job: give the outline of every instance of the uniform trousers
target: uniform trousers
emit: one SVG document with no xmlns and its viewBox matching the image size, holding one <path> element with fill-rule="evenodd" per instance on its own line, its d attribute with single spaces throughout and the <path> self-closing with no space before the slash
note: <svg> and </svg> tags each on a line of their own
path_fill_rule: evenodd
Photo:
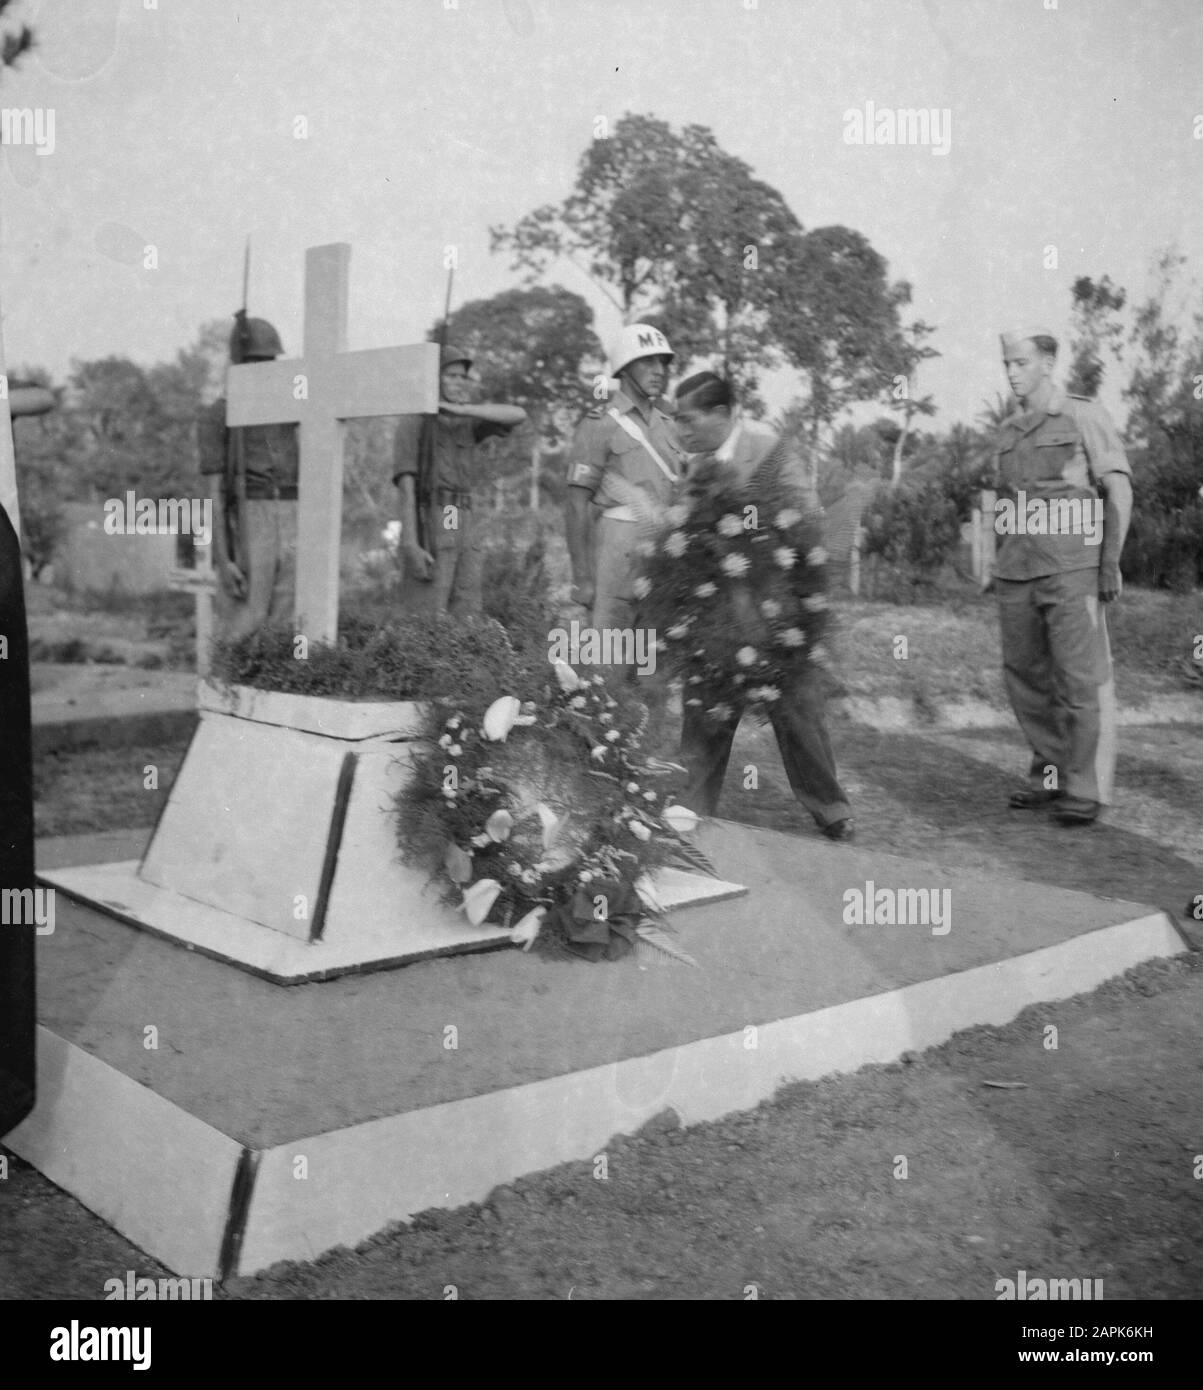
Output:
<svg viewBox="0 0 1203 1390">
<path fill-rule="evenodd" d="M 245 508 L 245 534 L 241 540 L 249 571 L 246 596 L 238 599 L 219 582 L 215 598 L 215 612 L 220 636 L 236 640 L 267 624 L 292 622 L 295 614 L 296 591 L 297 502 L 293 500 L 248 499 Z"/>
<path fill-rule="evenodd" d="M 997 579 L 1005 686 L 1014 712 L 1033 753 L 1029 771 L 1034 785 L 1062 790 L 1072 796 L 1108 805 L 1112 798 L 1116 750 L 1116 715 L 1112 664 L 1104 609 L 1098 602 L 1098 568 L 1087 568 L 1022 580 Z"/>
<path fill-rule="evenodd" d="M 821 672 L 811 671 L 797 681 L 771 708 L 771 721 L 785 771 L 795 797 L 821 828 L 851 816 L 851 808 L 839 783 L 824 715 L 825 698 Z M 738 723 L 715 727 L 706 721 L 699 709 L 687 705 L 684 710 L 680 758 L 688 769 L 689 780 L 680 800 L 700 815 L 715 815 Z"/>
<path fill-rule="evenodd" d="M 483 615 L 484 525 L 471 507 L 433 504 L 428 510 L 428 547 L 435 560 L 432 578 L 425 582 L 407 571 L 402 602 L 407 611 L 427 614 L 448 613 L 459 620 Z"/>
</svg>

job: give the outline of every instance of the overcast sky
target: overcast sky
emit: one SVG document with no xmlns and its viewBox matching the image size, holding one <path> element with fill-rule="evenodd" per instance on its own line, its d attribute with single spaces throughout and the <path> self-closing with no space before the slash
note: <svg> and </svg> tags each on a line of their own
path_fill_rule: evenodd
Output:
<svg viewBox="0 0 1203 1390">
<path fill-rule="evenodd" d="M 632 111 L 712 127 L 720 143 L 782 192 L 806 228 L 841 223 L 864 233 L 915 292 L 914 311 L 939 327 L 933 342 L 945 355 L 925 369 L 921 386 L 935 393 L 942 423 L 972 416 L 1003 384 L 995 335 L 1002 326 L 1033 318 L 1066 328 L 1072 279 L 1104 274 L 1139 293 L 1155 248 L 1176 241 L 1196 269 L 1203 254 L 1203 143 L 1193 132 L 1203 108 L 1203 6 L 1192 0 L 932 0 L 457 0 L 157 0 L 50 0 L 25 6 L 41 49 L 3 84 L 2 105 L 54 109 L 54 153 L 8 147 L 0 177 L 0 293 L 8 363 L 42 363 L 61 377 L 72 358 L 125 353 L 144 363 L 171 358 L 205 320 L 230 313 L 239 303 L 244 235 L 252 233 L 251 310 L 275 321 L 290 352 L 299 351 L 303 249 L 332 240 L 352 243 L 349 348 L 415 341 L 441 310 L 444 245 L 458 244 L 457 301 L 488 295 L 517 282 L 505 258 L 489 255 L 487 229 L 566 195 L 597 118 Z M 871 101 L 879 108 L 924 108 L 951 112 L 951 148 L 848 145 L 844 112 Z M 604 342 L 618 325 L 617 311 L 570 266 L 551 277 L 591 299 Z M 157 248 L 158 269 L 143 269 L 143 245 Z M 785 404 L 791 383 L 777 382 L 772 404 Z"/>
</svg>

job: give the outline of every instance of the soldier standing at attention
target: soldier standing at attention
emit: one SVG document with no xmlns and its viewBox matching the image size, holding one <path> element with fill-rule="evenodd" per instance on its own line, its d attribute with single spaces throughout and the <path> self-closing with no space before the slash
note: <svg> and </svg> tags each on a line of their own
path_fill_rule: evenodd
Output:
<svg viewBox="0 0 1203 1390">
<path fill-rule="evenodd" d="M 440 399 L 438 416 L 402 416 L 394 437 L 394 482 L 400 490 L 403 550 L 406 566 L 404 601 L 410 611 L 448 613 L 458 618 L 480 615 L 483 605 L 484 524 L 474 512 L 474 489 L 478 481 L 477 445 L 490 436 L 507 435 L 528 418 L 523 407 L 501 403 L 469 403 L 471 357 L 460 349 L 445 344 L 440 352 Z"/>
<path fill-rule="evenodd" d="M 1097 402 L 1067 393 L 1052 382 L 1058 343 L 1046 328 L 1026 327 L 1001 335 L 1004 366 L 1019 407 L 1001 426 L 995 456 L 997 558 L 994 572 L 999 603 L 1004 679 L 1015 714 L 1031 748 L 1030 787 L 1013 793 L 1009 803 L 1020 810 L 1050 807 L 1055 818 L 1064 825 L 1090 824 L 1111 799 L 1115 759 L 1115 710 L 1112 667 L 1104 606 L 1120 598 L 1120 557 L 1130 521 L 1132 498 L 1129 464 L 1113 421 Z"/>
<path fill-rule="evenodd" d="M 267 424 L 231 429 L 226 426 L 226 399 L 221 397 L 200 413 L 197 423 L 197 446 L 200 472 L 208 481 L 214 514 L 213 558 L 218 580 L 215 611 L 219 635 L 235 640 L 266 624 L 292 621 L 295 607 L 295 579 L 299 453 L 296 424 Z M 267 320 L 246 317 L 240 310 L 230 340 L 230 365 L 274 360 L 284 352 L 278 333 Z"/>
<path fill-rule="evenodd" d="M 665 335 L 651 325 L 636 323 L 621 330 L 611 352 L 611 371 L 621 385 L 611 404 L 594 407 L 577 430 L 571 447 L 568 472 L 567 537 L 574 583 L 573 599 L 590 611 L 593 629 L 631 629 L 635 623 L 634 591 L 638 513 L 644 502 L 657 512 L 672 504 L 679 490 L 686 462 L 670 418 L 657 403 L 667 383 L 668 367 L 674 355 Z"/>
</svg>

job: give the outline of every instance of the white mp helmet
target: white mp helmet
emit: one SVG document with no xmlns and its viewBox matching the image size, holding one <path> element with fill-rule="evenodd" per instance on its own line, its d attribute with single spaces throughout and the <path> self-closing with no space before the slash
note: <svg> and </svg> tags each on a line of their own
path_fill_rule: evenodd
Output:
<svg viewBox="0 0 1203 1390">
<path fill-rule="evenodd" d="M 659 356 L 665 356 L 672 359 L 675 355 L 666 337 L 657 327 L 644 323 L 636 323 L 623 327 L 612 344 L 610 356 L 610 371 L 614 377 L 630 363 L 641 358 Z"/>
</svg>

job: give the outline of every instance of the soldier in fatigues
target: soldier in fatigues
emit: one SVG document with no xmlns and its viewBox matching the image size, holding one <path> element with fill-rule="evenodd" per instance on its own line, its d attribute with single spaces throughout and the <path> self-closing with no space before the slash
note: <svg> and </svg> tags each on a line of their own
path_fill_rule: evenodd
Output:
<svg viewBox="0 0 1203 1390">
<path fill-rule="evenodd" d="M 295 609 L 295 580 L 299 454 L 297 426 L 290 424 L 271 424 L 229 429 L 226 424 L 226 401 L 223 396 L 202 412 L 196 425 L 200 472 L 207 478 L 215 516 L 213 556 L 218 582 L 215 607 L 219 636 L 237 639 L 263 625 L 292 621 Z M 273 360 L 284 352 L 278 334 L 269 322 L 239 314 L 230 341 L 231 365 Z"/>
<path fill-rule="evenodd" d="M 1111 799 L 1115 759 L 1115 702 L 1105 607 L 1121 594 L 1120 557 L 1131 515 L 1130 467 L 1114 424 L 1099 403 L 1066 393 L 1051 381 L 1058 344 L 1047 329 L 1028 326 L 1001 336 L 1005 370 L 1020 407 L 1001 426 L 995 458 L 997 556 L 994 573 L 999 601 L 1005 685 L 1015 713 L 1032 750 L 1029 787 L 1012 794 L 1011 806 L 1022 809 L 1051 808 L 1056 820 L 1065 825 L 1089 824 Z"/>
<path fill-rule="evenodd" d="M 400 420 L 394 438 L 394 482 L 400 490 L 403 552 L 406 566 L 404 604 L 409 611 L 448 613 L 460 619 L 481 614 L 483 603 L 484 525 L 476 510 L 480 466 L 476 446 L 491 436 L 508 434 L 528 418 L 523 407 L 503 403 L 469 402 L 469 375 L 473 360 L 459 348 L 444 344 L 440 354 L 440 399 L 438 416 L 407 415 Z"/>
<path fill-rule="evenodd" d="M 711 371 L 689 377 L 677 389 L 676 425 L 683 445 L 692 455 L 688 485 L 688 495 L 750 484 L 761 468 L 780 470 L 775 476 L 794 489 L 805 512 L 820 512 L 818 495 L 798 456 L 770 427 L 743 417 L 736 407 L 731 385 Z M 795 797 L 830 840 L 852 840 L 855 828 L 847 798 L 839 783 L 825 721 L 825 698 L 821 672 L 811 668 L 772 707 L 771 721 L 786 774 Z M 707 724 L 698 709 L 685 705 L 680 756 L 689 770 L 689 782 L 680 799 L 699 815 L 715 814 L 738 723 L 715 729 Z M 746 594 L 731 618 L 752 633 L 759 620 L 752 596 Z"/>
<path fill-rule="evenodd" d="M 635 594 L 637 525 L 642 513 L 662 511 L 676 499 L 686 464 L 670 418 L 658 405 L 673 354 L 665 335 L 651 325 L 635 324 L 622 329 L 611 351 L 611 373 L 619 379 L 620 390 L 609 404 L 595 407 L 577 430 L 570 451 L 568 473 L 567 536 L 574 582 L 573 598 L 590 611 L 593 629 L 633 629 L 636 621 Z"/>
</svg>

